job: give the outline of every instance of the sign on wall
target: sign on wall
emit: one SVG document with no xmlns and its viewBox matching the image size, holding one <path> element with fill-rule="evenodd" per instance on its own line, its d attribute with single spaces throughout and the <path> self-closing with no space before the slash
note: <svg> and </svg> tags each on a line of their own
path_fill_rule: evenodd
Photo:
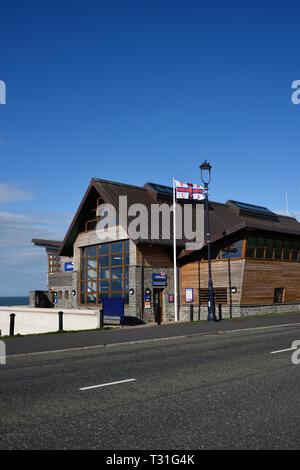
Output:
<svg viewBox="0 0 300 470">
<path fill-rule="evenodd" d="M 144 307 L 146 308 L 150 308 L 151 306 L 151 294 L 146 294 L 145 292 L 144 303 Z"/>
<path fill-rule="evenodd" d="M 152 285 L 155 286 L 167 286 L 167 274 L 163 272 L 154 274 L 153 272 L 152 277 Z"/>
<path fill-rule="evenodd" d="M 193 301 L 193 288 L 185 288 L 185 302 L 188 303 L 192 303 Z"/>
<path fill-rule="evenodd" d="M 67 262 L 65 263 L 64 264 L 64 270 L 67 271 L 73 271 L 74 269 L 74 262 Z"/>
</svg>

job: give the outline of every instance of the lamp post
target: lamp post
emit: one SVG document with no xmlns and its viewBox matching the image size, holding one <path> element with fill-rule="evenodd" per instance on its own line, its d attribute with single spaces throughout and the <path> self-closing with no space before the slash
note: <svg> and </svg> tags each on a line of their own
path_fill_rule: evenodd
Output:
<svg viewBox="0 0 300 470">
<path fill-rule="evenodd" d="M 208 316 L 207 320 L 210 322 L 215 322 L 217 321 L 215 313 L 215 303 L 213 285 L 212 281 L 211 268 L 210 240 L 210 230 L 209 217 L 208 194 L 208 185 L 211 180 L 211 170 L 212 166 L 205 160 L 200 166 L 201 172 L 201 179 L 204 186 L 205 195 L 206 217 L 206 228 L 207 230 L 206 237 L 208 253 L 208 266 L 209 270 L 208 289 Z"/>
</svg>

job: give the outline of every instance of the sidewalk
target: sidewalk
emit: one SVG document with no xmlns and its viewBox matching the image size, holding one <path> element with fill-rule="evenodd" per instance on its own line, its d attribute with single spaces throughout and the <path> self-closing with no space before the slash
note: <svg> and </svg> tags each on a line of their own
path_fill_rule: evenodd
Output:
<svg viewBox="0 0 300 470">
<path fill-rule="evenodd" d="M 281 325 L 290 325 L 295 327 L 300 326 L 300 313 L 289 313 L 280 315 L 245 318 L 227 319 L 214 323 L 204 322 L 169 324 L 155 325 L 149 324 L 134 326 L 127 326 L 123 328 L 115 328 L 111 330 L 107 330 L 61 334 L 57 334 L 41 336 L 33 336 L 9 338 L 3 340 L 6 345 L 6 352 L 7 356 L 23 354 L 27 354 L 75 349 L 81 349 L 137 342 L 154 341 L 171 338 L 180 337 L 186 337 L 207 334 L 218 334 L 226 332 L 251 328 L 275 327 Z"/>
</svg>

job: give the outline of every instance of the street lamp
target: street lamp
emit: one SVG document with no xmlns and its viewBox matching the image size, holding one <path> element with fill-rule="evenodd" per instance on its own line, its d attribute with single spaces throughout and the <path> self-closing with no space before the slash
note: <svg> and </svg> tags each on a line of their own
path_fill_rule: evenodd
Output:
<svg viewBox="0 0 300 470">
<path fill-rule="evenodd" d="M 207 238 L 208 260 L 209 275 L 208 284 L 208 316 L 207 320 L 210 322 L 215 322 L 217 321 L 215 313 L 215 303 L 213 285 L 212 281 L 211 268 L 210 240 L 210 230 L 209 217 L 208 194 L 208 185 L 211 180 L 211 170 L 212 166 L 205 160 L 200 166 L 201 172 L 201 179 L 204 185 L 205 196 L 206 216 L 206 223 L 207 235 L 206 233 Z"/>
</svg>

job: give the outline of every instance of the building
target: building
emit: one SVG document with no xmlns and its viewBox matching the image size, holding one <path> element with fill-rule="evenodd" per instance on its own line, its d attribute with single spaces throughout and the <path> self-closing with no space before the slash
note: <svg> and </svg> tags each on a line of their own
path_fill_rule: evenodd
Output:
<svg viewBox="0 0 300 470">
<path fill-rule="evenodd" d="M 140 187 L 98 179 L 92 179 L 65 237 L 61 243 L 42 240 L 32 240 L 36 245 L 45 247 L 49 258 L 48 284 L 44 294 L 52 305 L 62 308 L 100 308 L 104 297 L 123 297 L 125 301 L 125 315 L 147 322 L 154 321 L 155 305 L 161 308 L 162 321 L 174 321 L 173 217 L 172 208 L 173 192 L 171 187 L 150 183 Z M 296 310 L 300 307 L 300 224 L 295 218 L 276 214 L 264 207 L 229 200 L 225 203 L 209 202 L 211 242 L 212 274 L 217 312 L 225 316 Z M 192 312 L 194 319 L 206 318 L 208 275 L 207 245 L 204 239 L 206 221 L 202 201 L 183 201 L 177 202 L 176 245 L 179 320 L 188 320 Z M 36 292 L 31 292 L 31 306 L 36 305 Z M 196 243 L 191 244 L 193 234 L 197 234 Z"/>
</svg>

